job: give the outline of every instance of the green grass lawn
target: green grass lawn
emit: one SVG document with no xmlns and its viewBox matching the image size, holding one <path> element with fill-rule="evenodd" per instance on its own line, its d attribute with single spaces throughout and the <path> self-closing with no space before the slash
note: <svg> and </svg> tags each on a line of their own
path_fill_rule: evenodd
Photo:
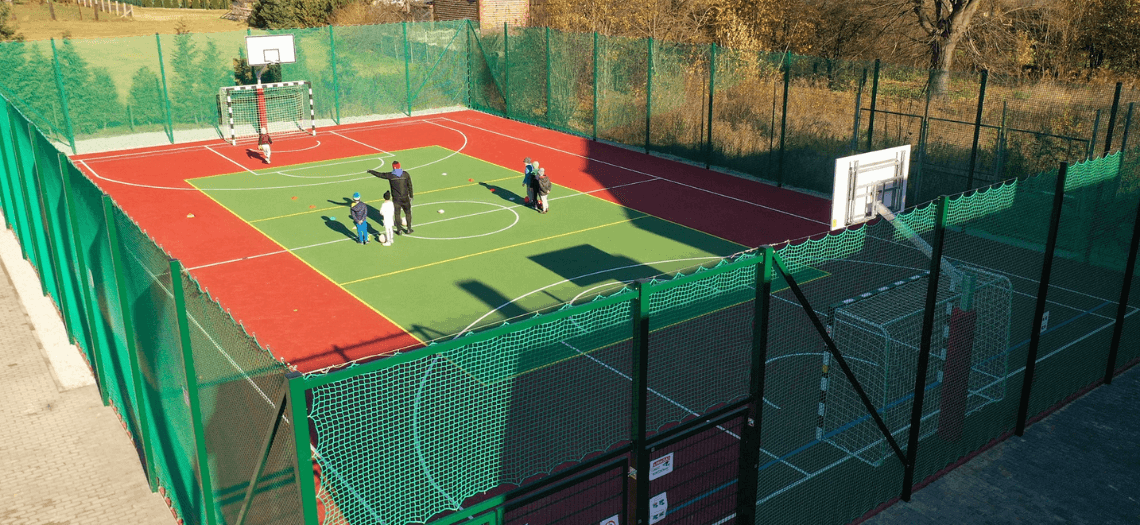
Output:
<svg viewBox="0 0 1140 525">
<path fill-rule="evenodd" d="M 378 208 L 389 183 L 366 175 L 364 170 L 388 165 L 387 155 L 380 155 L 195 179 L 191 183 L 353 295 L 424 341 L 443 337 L 474 326 L 485 326 L 617 289 L 623 282 L 714 262 L 744 247 L 562 186 L 553 188 L 550 214 L 542 215 L 522 205 L 521 173 L 435 146 L 398 152 L 398 158 L 414 177 L 413 236 L 398 237 L 392 247 L 357 244 L 348 209 L 350 195 L 359 191 L 370 208 L 371 229 L 380 231 Z"/>
</svg>

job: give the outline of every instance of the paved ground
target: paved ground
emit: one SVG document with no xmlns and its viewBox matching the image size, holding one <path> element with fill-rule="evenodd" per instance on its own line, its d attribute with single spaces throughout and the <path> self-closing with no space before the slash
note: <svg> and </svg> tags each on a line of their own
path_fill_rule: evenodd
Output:
<svg viewBox="0 0 1140 525">
<path fill-rule="evenodd" d="M 102 524 L 169 525 L 175 522 L 160 496 L 150 493 L 138 455 L 111 409 L 103 406 L 95 386 L 80 386 L 64 390 L 48 362 L 45 351 L 17 294 L 4 264 L 0 264 L 0 401 L 0 500 L 0 525 L 63 525 Z"/>
<path fill-rule="evenodd" d="M 1139 524 L 1140 518 L 1140 365 L 1115 378 L 1111 386 L 1101 386 L 1027 429 L 1025 438 L 1011 437 L 913 495 L 911 503 L 899 503 L 867 521 L 867 525 L 982 524 L 1043 524 L 1047 523 L 1113 525 Z"/>
</svg>

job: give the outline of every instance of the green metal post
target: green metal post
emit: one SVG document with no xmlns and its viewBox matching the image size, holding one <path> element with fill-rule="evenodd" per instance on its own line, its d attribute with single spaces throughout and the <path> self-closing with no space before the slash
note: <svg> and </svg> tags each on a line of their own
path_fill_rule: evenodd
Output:
<svg viewBox="0 0 1140 525">
<path fill-rule="evenodd" d="M 1041 327 L 1044 315 L 1052 272 L 1052 267 L 1062 213 L 1068 164 L 1062 161 L 1057 175 L 1054 198 L 1044 256 L 1043 266 L 1036 299 L 1036 307 L 1030 329 L 1030 342 L 1027 354 L 1021 396 L 1015 430 L 1016 435 L 1023 436 L 1027 424 L 1029 403 L 1031 396 L 1041 334 Z"/>
<path fill-rule="evenodd" d="M 103 379 L 106 377 L 109 363 L 103 362 L 102 341 L 97 335 L 98 331 L 95 311 L 99 311 L 97 305 L 97 292 L 93 289 L 89 274 L 85 251 L 82 247 L 78 214 L 72 201 L 73 194 L 69 179 L 69 174 L 64 167 L 68 161 L 65 155 L 57 154 L 57 161 L 62 183 L 62 195 L 67 216 L 67 226 L 70 230 L 75 243 L 77 270 L 79 274 L 76 280 L 79 286 L 82 301 L 80 314 L 86 322 L 88 329 L 90 350 L 98 362 L 97 372 L 100 376 L 100 390 L 104 405 L 109 405 L 109 384 Z M 125 411 L 127 407 L 119 407 L 120 411 Z"/>
<path fill-rule="evenodd" d="M 64 285 L 64 272 L 69 270 L 61 246 L 57 246 L 56 238 L 62 238 L 62 234 L 56 234 L 57 218 L 51 216 L 45 199 L 46 193 L 43 182 L 42 170 L 51 168 L 43 165 L 33 152 L 35 164 L 32 170 L 32 180 L 44 230 L 44 245 L 47 251 L 47 264 L 50 268 L 52 281 L 55 287 L 55 295 L 69 339 L 70 343 L 86 342 L 79 334 L 84 327 L 74 325 L 72 315 L 84 316 L 79 312 L 71 312 L 68 294 Z M 33 124 L 28 122 L 28 135 L 34 139 L 37 130 Z M 96 355 L 98 355 L 93 346 L 89 346 Z M 44 268 L 40 268 L 41 272 L 46 273 Z"/>
<path fill-rule="evenodd" d="M 334 33 L 333 26 L 328 25 L 330 48 L 330 59 L 333 82 L 333 87 L 335 114 L 335 121 L 338 126 L 341 122 L 339 88 L 338 69 L 337 64 L 335 38 Z"/>
<path fill-rule="evenodd" d="M 1102 115 L 1102 109 L 1096 109 L 1094 124 L 1092 134 L 1088 142 L 1086 156 L 1087 159 L 1091 159 L 1094 154 L 1096 138 L 1099 133 L 1099 128 Z"/>
<path fill-rule="evenodd" d="M 122 254 L 119 233 L 114 216 L 114 204 L 109 196 L 103 195 L 102 200 L 105 222 L 108 234 L 108 241 L 119 299 L 119 306 L 123 323 L 124 333 L 135 392 L 137 397 L 135 401 L 149 486 L 152 493 L 157 491 L 157 474 L 149 422 L 150 416 L 148 398 L 139 362 L 135 328 L 125 272 L 125 264 Z"/>
<path fill-rule="evenodd" d="M 850 147 L 850 154 L 854 155 L 858 150 L 858 138 L 860 122 L 862 97 L 868 74 L 866 68 L 864 68 L 861 80 L 857 92 L 855 103 L 855 107 L 853 119 L 853 134 Z"/>
<path fill-rule="evenodd" d="M 790 76 L 790 56 L 786 52 L 781 63 L 784 69 L 783 82 L 783 101 L 781 117 L 781 127 L 777 175 L 777 186 L 781 188 L 784 184 L 784 173 L 787 121 L 787 109 L 789 98 Z"/>
<path fill-rule="evenodd" d="M 59 62 L 57 50 L 54 39 L 50 39 L 51 44 L 54 73 L 62 109 L 64 116 L 68 141 L 73 154 L 77 153 L 72 122 L 69 110 L 69 99 L 63 79 Z"/>
<path fill-rule="evenodd" d="M 598 59 L 599 55 L 598 50 L 599 36 L 596 30 L 593 34 L 593 140 L 597 141 L 598 135 L 598 97 L 599 93 L 598 86 L 598 74 L 599 70 L 598 63 Z"/>
<path fill-rule="evenodd" d="M 19 225 L 27 219 L 23 214 L 19 213 L 22 194 L 19 172 L 20 166 L 16 133 L 13 127 L 11 116 L 13 110 L 6 99 L 0 98 L 3 102 L 4 111 L 0 116 L 0 139 L 5 143 L 1 146 L 7 153 L 5 160 L 6 164 L 3 168 L 7 185 L 8 197 L 7 204 L 10 208 L 5 207 L 5 211 L 9 212 L 7 226 L 20 240 L 23 236 L 25 228 Z M 21 251 L 21 255 L 24 260 L 30 260 L 31 256 L 28 251 L 31 247 L 26 245 L 31 243 L 18 242 Z"/>
<path fill-rule="evenodd" d="M 34 168 L 34 164 L 29 168 L 28 163 L 25 159 L 32 155 L 30 146 L 25 147 L 24 142 L 20 140 L 20 134 L 16 129 L 21 119 L 13 119 L 12 125 L 13 131 L 13 146 L 16 153 L 17 169 L 14 178 L 14 183 L 18 185 L 25 213 L 22 218 L 24 222 L 24 235 L 29 246 L 25 253 L 36 268 L 42 291 L 47 296 L 48 288 L 44 270 L 37 267 L 43 265 L 44 255 L 40 253 L 41 247 L 37 239 L 37 225 L 32 212 L 30 197 L 33 189 L 28 184 L 30 176 L 27 171 Z M 25 126 L 31 126 L 30 122 L 24 121 Z"/>
<path fill-rule="evenodd" d="M 1125 125 L 1120 151 L 1125 152 L 1127 151 L 1127 146 L 1129 138 L 1131 125 L 1135 103 L 1130 103 L 1125 118 Z"/>
<path fill-rule="evenodd" d="M 758 479 L 761 445 L 762 418 L 770 311 L 769 304 L 773 272 L 773 259 L 774 249 L 770 246 L 763 246 L 761 250 L 760 261 L 756 266 L 756 281 L 753 323 L 753 333 L 751 365 L 749 369 L 750 385 L 750 415 L 741 437 L 741 455 L 738 474 L 739 486 L 736 515 L 738 523 L 755 523 L 755 516 L 758 486 Z"/>
<path fill-rule="evenodd" d="M 411 117 L 412 111 L 412 104 L 410 82 L 410 49 L 407 30 L 407 22 L 402 22 L 403 34 L 403 43 L 405 67 L 405 77 L 406 99 L 407 105 L 406 114 Z"/>
<path fill-rule="evenodd" d="M 289 394 L 296 451 L 296 471 L 298 475 L 298 487 L 301 501 L 302 517 L 305 525 L 319 525 L 316 490 L 313 470 L 307 401 L 305 379 L 299 372 L 290 372 L 286 377 L 288 378 Z"/>
<path fill-rule="evenodd" d="M 706 170 L 711 168 L 711 160 L 713 148 L 713 130 L 714 108 L 714 101 L 716 73 L 717 46 L 714 41 L 710 46 L 710 70 L 709 81 L 707 129 L 705 157 Z"/>
<path fill-rule="evenodd" d="M 546 99 L 546 113 L 547 123 L 550 124 L 551 88 L 552 84 L 551 65 L 552 67 L 550 36 L 550 28 L 548 25 L 545 29 L 545 45 L 546 67 L 546 89 L 545 93 Z"/>
<path fill-rule="evenodd" d="M 206 515 L 206 525 L 217 525 L 217 509 L 212 477 L 209 465 L 209 452 L 207 448 L 196 367 L 190 334 L 190 330 L 183 285 L 183 267 L 179 260 L 171 258 L 169 266 L 181 344 L 187 395 L 195 438 L 198 473 L 204 504 L 203 511 Z"/>
<path fill-rule="evenodd" d="M 285 412 L 288 401 L 288 386 L 285 384 L 284 393 L 278 398 L 280 404 L 271 424 L 268 426 L 266 434 L 259 449 L 261 452 L 255 465 L 254 472 L 248 485 L 236 520 L 236 525 L 243 525 L 248 517 L 252 502 L 262 475 L 281 423 L 285 416 Z"/>
<path fill-rule="evenodd" d="M 937 300 L 945 232 L 948 212 L 948 197 L 942 196 L 936 202 L 936 219 L 925 307 L 923 314 L 923 323 L 919 343 L 920 347 L 917 360 L 910 425 L 902 491 L 900 499 L 909 502 L 912 495 L 923 408 L 934 327 L 934 317 L 937 306 Z"/>
<path fill-rule="evenodd" d="M 160 36 L 157 32 L 155 35 L 157 48 L 162 90 L 166 121 L 166 130 L 170 143 L 174 144 L 172 117 L 171 107 L 166 78 L 164 62 L 162 53 L 161 40 Z"/>
<path fill-rule="evenodd" d="M 629 523 L 648 524 L 649 512 L 649 452 L 646 448 L 648 397 L 648 373 L 650 322 L 650 303 L 651 287 L 649 282 L 639 281 L 634 283 L 634 288 L 638 295 L 633 308 L 633 332 L 634 340 L 632 360 L 633 366 L 631 377 L 632 390 L 631 439 L 636 477 L 634 478 L 635 494 L 634 517 Z"/>
<path fill-rule="evenodd" d="M 879 86 L 881 63 L 881 59 L 876 59 L 874 65 L 873 79 L 870 106 L 870 112 L 868 126 L 868 133 L 866 151 L 873 151 L 873 141 L 875 122 L 877 107 L 877 97 Z"/>
<path fill-rule="evenodd" d="M 995 163 L 995 180 L 1003 180 L 1004 162 L 1006 151 L 1006 141 L 1008 130 L 1007 126 L 1008 106 L 1008 101 L 1003 101 L 1002 115 L 998 138 L 996 146 Z"/>
<path fill-rule="evenodd" d="M 503 23 L 504 36 L 504 67 L 503 71 L 504 85 L 504 98 L 506 114 L 507 119 L 511 118 L 512 113 L 511 109 L 509 73 L 510 73 L 509 34 L 507 21 Z"/>
<path fill-rule="evenodd" d="M 1104 379 L 1105 384 L 1111 384 L 1116 368 L 1123 329 L 1129 307 L 1130 292 L 1135 274 L 1138 248 L 1140 248 L 1140 201 L 1135 212 L 1134 225 L 1125 266 L 1125 272 L 1118 303 L 1118 309 L 1113 331 Z"/>
<path fill-rule="evenodd" d="M 974 189 L 974 182 L 981 128 L 983 117 L 984 105 L 986 90 L 988 82 L 988 70 L 982 70 L 981 75 L 979 95 L 976 116 L 974 134 L 968 172 L 967 187 L 963 190 L 968 191 Z"/>
<path fill-rule="evenodd" d="M 1104 155 L 1110 154 L 1113 137 L 1115 125 L 1119 109 L 1122 87 L 1122 82 L 1116 82 L 1114 98 L 1110 113 L 1104 151 Z"/>
<path fill-rule="evenodd" d="M 650 138 L 652 107 L 652 93 L 654 62 L 653 50 L 654 46 L 654 41 L 651 37 L 647 39 L 648 50 L 647 48 L 647 73 L 646 96 L 645 138 L 645 152 L 648 154 L 650 150 L 651 136 Z"/>
<path fill-rule="evenodd" d="M 933 84 L 935 72 L 932 69 L 928 74 L 928 81 L 926 91 L 926 97 L 923 116 L 921 122 L 919 140 L 917 148 L 918 152 L 914 175 L 915 182 L 914 187 L 914 196 L 909 199 L 913 201 L 923 199 L 921 191 L 921 187 L 924 181 L 923 174 L 923 167 L 925 160 L 926 147 L 929 134 L 929 116 L 933 90 L 930 88 Z"/>
</svg>

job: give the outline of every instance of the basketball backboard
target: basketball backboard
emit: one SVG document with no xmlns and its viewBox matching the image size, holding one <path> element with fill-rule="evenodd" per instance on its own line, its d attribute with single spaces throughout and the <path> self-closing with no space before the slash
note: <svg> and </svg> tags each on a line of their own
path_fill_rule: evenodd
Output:
<svg viewBox="0 0 1140 525">
<path fill-rule="evenodd" d="M 294 43 L 294 36 L 290 34 L 284 35 L 269 35 L 247 36 L 246 39 L 248 62 L 250 66 L 260 66 L 274 64 L 294 63 L 296 59 Z"/>
<path fill-rule="evenodd" d="M 878 215 L 875 204 L 880 202 L 896 214 L 905 208 L 905 201 L 911 145 L 903 146 L 836 159 L 831 230 L 840 229 L 872 219 Z"/>
</svg>

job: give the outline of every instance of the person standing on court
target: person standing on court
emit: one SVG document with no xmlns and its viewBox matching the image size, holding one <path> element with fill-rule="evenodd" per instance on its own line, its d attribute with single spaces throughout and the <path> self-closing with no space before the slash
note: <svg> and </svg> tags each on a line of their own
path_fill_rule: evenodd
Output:
<svg viewBox="0 0 1140 525">
<path fill-rule="evenodd" d="M 545 168 L 539 168 L 536 172 L 534 178 L 534 188 L 538 199 L 535 204 L 535 208 L 541 213 L 546 214 L 549 210 L 548 196 L 553 186 L 549 178 L 545 173 Z"/>
<path fill-rule="evenodd" d="M 523 184 L 527 189 L 527 195 L 523 203 L 529 206 L 534 204 L 535 198 L 531 185 L 534 176 L 534 172 L 537 168 L 537 163 L 532 163 L 532 159 L 529 157 L 524 158 L 524 177 Z"/>
<path fill-rule="evenodd" d="M 414 196 L 412 180 L 409 172 L 402 170 L 398 161 L 392 163 L 393 170 L 389 172 L 379 172 L 372 170 L 366 170 L 372 175 L 389 181 L 391 194 L 395 207 L 395 215 L 393 223 L 396 235 L 401 235 L 401 211 L 407 214 L 406 233 L 413 233 L 411 203 Z"/>
<path fill-rule="evenodd" d="M 395 208 L 391 198 L 391 191 L 383 193 L 384 201 L 380 207 L 380 214 L 383 222 L 384 230 L 381 240 L 383 246 L 391 246 L 393 242 L 394 228 L 394 212 Z"/>
<path fill-rule="evenodd" d="M 358 243 L 364 245 L 368 243 L 368 230 L 367 217 L 368 213 L 366 204 L 362 202 L 360 193 L 354 193 L 352 197 L 353 201 L 350 211 L 351 218 L 356 226 Z"/>
</svg>

